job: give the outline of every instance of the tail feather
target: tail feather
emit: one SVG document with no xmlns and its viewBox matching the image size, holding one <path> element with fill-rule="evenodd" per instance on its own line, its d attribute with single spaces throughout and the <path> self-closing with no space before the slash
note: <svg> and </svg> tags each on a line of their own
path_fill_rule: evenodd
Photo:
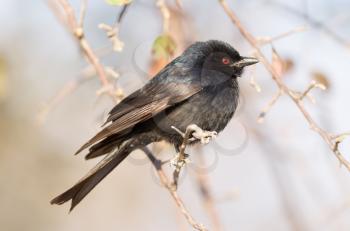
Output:
<svg viewBox="0 0 350 231">
<path fill-rule="evenodd" d="M 128 138 L 128 134 L 122 138 L 116 140 L 122 143 L 117 145 L 111 137 L 106 138 L 105 143 L 101 142 L 91 147 L 89 156 L 88 158 L 95 156 L 99 154 L 105 154 L 108 150 L 112 151 L 115 147 L 114 145 L 120 146 L 118 150 L 109 154 L 103 159 L 83 178 L 79 182 L 69 189 L 63 193 L 52 200 L 50 204 L 57 204 L 59 205 L 71 200 L 71 204 L 70 211 L 72 211 L 98 183 L 102 180 L 116 167 L 134 150 L 147 145 L 152 142 L 155 142 L 161 140 L 158 136 L 151 133 L 145 132 L 146 133 L 133 134 L 133 138 Z"/>
<path fill-rule="evenodd" d="M 90 173 L 82 179 L 76 184 L 65 192 L 55 198 L 51 202 L 51 204 L 56 204 L 60 205 L 72 199 L 70 210 L 71 212 L 79 202 L 103 179 L 120 163 L 128 156 L 131 151 L 128 144 L 126 144 L 121 147 L 121 149 L 114 153 L 110 155 L 105 157 L 94 169 L 92 169 Z"/>
<path fill-rule="evenodd" d="M 86 154 L 85 159 L 87 160 L 95 158 L 109 153 L 114 150 L 114 149 L 118 147 L 118 143 L 116 142 L 111 142 L 100 148 L 93 150 L 89 150 L 89 152 L 90 153 Z"/>
<path fill-rule="evenodd" d="M 85 157 L 86 160 L 90 159 L 112 152 L 115 148 L 119 148 L 122 143 L 129 138 L 127 137 L 129 136 L 121 136 L 118 134 L 109 137 L 90 147 L 89 152 Z"/>
</svg>

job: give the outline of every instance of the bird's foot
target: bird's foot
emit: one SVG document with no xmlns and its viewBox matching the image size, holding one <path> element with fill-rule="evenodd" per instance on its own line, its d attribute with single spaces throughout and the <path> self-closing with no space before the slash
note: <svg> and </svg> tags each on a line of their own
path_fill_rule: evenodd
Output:
<svg viewBox="0 0 350 231">
<path fill-rule="evenodd" d="M 191 142 L 192 142 L 199 139 L 202 144 L 208 144 L 212 139 L 216 138 L 218 133 L 215 131 L 208 131 L 204 130 L 197 125 L 196 124 L 192 124 L 186 127 L 186 133 L 183 132 L 174 126 L 171 126 L 171 128 L 175 130 L 178 133 L 184 138 L 185 138 L 187 132 L 192 132 L 191 135 L 192 137 L 187 140 Z"/>
<path fill-rule="evenodd" d="M 207 131 L 202 129 L 198 126 L 196 124 L 192 124 L 187 127 L 187 129 L 189 129 L 193 131 L 192 136 L 192 138 L 190 138 L 190 141 L 199 140 L 203 144 L 208 144 L 212 139 L 216 138 L 218 133 L 215 131 Z"/>
</svg>

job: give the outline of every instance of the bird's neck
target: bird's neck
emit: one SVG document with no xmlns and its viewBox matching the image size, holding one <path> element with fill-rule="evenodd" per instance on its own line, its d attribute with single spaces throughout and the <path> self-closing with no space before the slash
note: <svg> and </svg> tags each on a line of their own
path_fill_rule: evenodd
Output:
<svg viewBox="0 0 350 231">
<path fill-rule="evenodd" d="M 236 78 L 214 70 L 202 70 L 200 79 L 202 86 L 206 86 L 211 87 L 209 86 L 218 87 L 224 86 L 233 87 L 238 87 L 238 83 Z"/>
</svg>

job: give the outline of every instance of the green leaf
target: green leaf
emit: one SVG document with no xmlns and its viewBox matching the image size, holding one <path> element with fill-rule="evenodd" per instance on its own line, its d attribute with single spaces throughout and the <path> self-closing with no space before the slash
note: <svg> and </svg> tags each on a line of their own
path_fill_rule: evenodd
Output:
<svg viewBox="0 0 350 231">
<path fill-rule="evenodd" d="M 165 34 L 158 36 L 155 40 L 153 44 L 152 51 L 155 57 L 158 58 L 163 58 L 167 59 L 173 55 L 175 51 L 176 47 L 175 41 L 174 41 L 172 37 L 166 34 Z"/>
<path fill-rule="evenodd" d="M 122 6 L 128 4 L 129 4 L 133 1 L 131 0 L 106 0 L 107 3 L 114 6 Z"/>
</svg>

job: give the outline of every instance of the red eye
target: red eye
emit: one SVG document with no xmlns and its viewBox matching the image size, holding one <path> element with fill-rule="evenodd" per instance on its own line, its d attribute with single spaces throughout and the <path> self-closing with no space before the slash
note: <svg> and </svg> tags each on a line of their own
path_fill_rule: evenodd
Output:
<svg viewBox="0 0 350 231">
<path fill-rule="evenodd" d="M 225 58 L 222 59 L 222 63 L 226 65 L 230 63 L 230 59 L 225 57 Z"/>
</svg>

